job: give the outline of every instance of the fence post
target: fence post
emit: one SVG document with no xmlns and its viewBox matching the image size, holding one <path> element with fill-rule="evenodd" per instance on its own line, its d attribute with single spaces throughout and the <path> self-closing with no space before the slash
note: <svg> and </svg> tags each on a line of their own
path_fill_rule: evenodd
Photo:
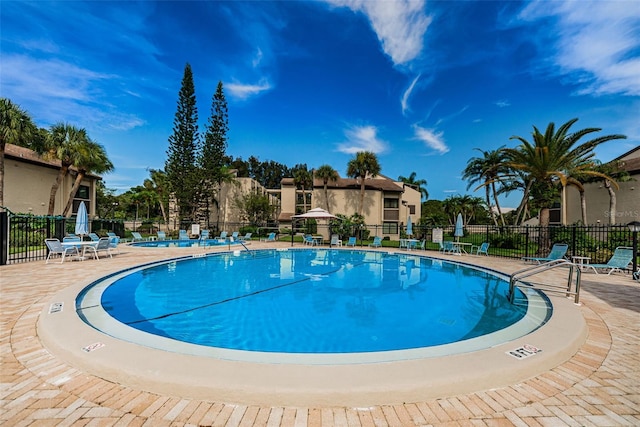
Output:
<svg viewBox="0 0 640 427">
<path fill-rule="evenodd" d="M 525 257 L 529 257 L 529 227 L 527 224 L 525 227 Z"/>
<path fill-rule="evenodd" d="M 9 248 L 8 245 L 8 229 L 9 231 L 8 222 L 8 212 L 3 210 L 0 214 L 0 265 L 7 265 L 8 253 Z"/>
</svg>

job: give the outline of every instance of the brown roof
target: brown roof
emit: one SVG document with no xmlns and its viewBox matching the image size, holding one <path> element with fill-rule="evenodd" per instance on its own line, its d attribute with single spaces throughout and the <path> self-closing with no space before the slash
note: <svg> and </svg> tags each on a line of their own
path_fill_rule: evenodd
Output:
<svg viewBox="0 0 640 427">
<path fill-rule="evenodd" d="M 622 169 L 630 173 L 630 174 L 636 172 L 640 172 L 640 158 L 631 158 L 633 159 L 619 160 L 619 164 Z"/>
<path fill-rule="evenodd" d="M 392 192 L 403 192 L 403 188 L 395 183 L 395 182 L 387 178 L 365 179 L 365 189 Z M 351 178 L 338 178 L 338 181 L 330 181 L 326 184 L 328 189 L 360 189 L 360 185 L 359 180 Z M 314 188 L 323 188 L 325 183 L 320 179 L 314 179 Z M 284 185 L 294 185 L 294 178 L 283 178 L 281 182 Z"/>
<path fill-rule="evenodd" d="M 51 168 L 58 169 L 61 167 L 61 160 L 47 160 L 45 159 L 34 151 L 28 148 L 6 143 L 5 150 L 5 158 L 11 158 L 20 160 L 29 163 Z M 98 175 L 90 174 L 86 174 L 87 177 L 91 177 L 101 179 Z M 76 171 L 77 169 L 72 166 L 70 170 Z"/>
<path fill-rule="evenodd" d="M 291 217 L 296 214 L 292 212 L 281 212 L 278 217 L 278 221 L 291 221 Z"/>
</svg>

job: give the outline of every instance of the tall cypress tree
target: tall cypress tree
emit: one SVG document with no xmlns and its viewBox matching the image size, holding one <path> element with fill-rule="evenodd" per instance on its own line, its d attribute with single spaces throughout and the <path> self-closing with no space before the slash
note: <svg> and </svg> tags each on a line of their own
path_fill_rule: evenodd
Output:
<svg viewBox="0 0 640 427">
<path fill-rule="evenodd" d="M 173 133 L 169 138 L 169 144 L 165 166 L 168 186 L 175 198 L 178 205 L 180 220 L 193 220 L 195 216 L 196 202 L 198 191 L 197 187 L 198 181 L 198 170 L 196 162 L 199 142 L 198 127 L 197 122 L 198 118 L 192 70 L 188 62 L 185 67 L 174 120 Z"/>
</svg>

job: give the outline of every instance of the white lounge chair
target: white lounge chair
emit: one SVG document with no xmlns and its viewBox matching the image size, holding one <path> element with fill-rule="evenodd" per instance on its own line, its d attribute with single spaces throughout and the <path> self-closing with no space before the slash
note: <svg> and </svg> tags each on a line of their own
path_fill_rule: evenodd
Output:
<svg viewBox="0 0 640 427">
<path fill-rule="evenodd" d="M 84 246 L 83 257 L 87 251 L 92 252 L 95 259 L 99 260 L 99 252 L 106 252 L 112 259 L 111 246 L 111 242 L 109 237 L 100 238 L 96 245 Z"/>
<path fill-rule="evenodd" d="M 148 238 L 143 238 L 139 232 L 132 232 L 132 242 L 141 241 L 146 241 L 147 239 Z"/>
<path fill-rule="evenodd" d="M 342 241 L 337 234 L 335 234 L 331 236 L 330 245 L 331 248 L 333 246 L 340 247 L 342 246 Z"/>
<path fill-rule="evenodd" d="M 523 261 L 535 262 L 539 264 L 560 259 L 564 257 L 568 249 L 568 244 L 557 243 L 553 245 L 553 246 L 548 256 L 546 257 L 522 257 Z"/>
</svg>

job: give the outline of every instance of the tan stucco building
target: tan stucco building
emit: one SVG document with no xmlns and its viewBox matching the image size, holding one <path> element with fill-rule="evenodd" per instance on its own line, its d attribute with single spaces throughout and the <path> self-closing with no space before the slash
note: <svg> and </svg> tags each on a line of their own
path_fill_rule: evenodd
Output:
<svg viewBox="0 0 640 427">
<path fill-rule="evenodd" d="M 421 216 L 421 193 L 416 189 L 381 175 L 366 179 L 363 215 L 371 235 L 386 236 L 397 238 L 401 228 L 405 226 L 410 214 L 413 224 L 417 223 Z M 323 180 L 314 179 L 313 189 L 304 191 L 307 195 L 306 210 L 318 207 L 326 209 L 333 214 L 342 214 L 350 217 L 357 212 L 360 195 L 360 181 L 352 178 L 340 178 L 335 181 L 329 181 L 327 185 L 327 201 L 325 197 Z M 296 189 L 293 178 L 284 178 L 281 184 L 281 209 L 278 219 L 282 227 L 291 227 L 291 217 L 296 214 L 303 213 L 305 208 L 301 190 Z"/>
<path fill-rule="evenodd" d="M 30 149 L 10 144 L 5 146 L 4 173 L 4 204 L 11 212 L 38 215 L 47 215 L 51 189 L 59 172 L 61 164 L 59 161 L 47 161 Z M 99 176 L 88 174 L 84 179 L 74 199 L 72 214 L 76 213 L 80 202 L 84 201 L 90 217 L 94 217 L 96 210 L 96 182 L 101 179 Z M 54 215 L 60 215 L 66 205 L 72 187 L 77 175 L 77 169 L 71 168 L 61 184 L 56 194 Z"/>
<path fill-rule="evenodd" d="M 640 221 L 640 145 L 611 161 L 620 163 L 621 168 L 629 173 L 631 180 L 618 183 L 619 189 L 611 188 L 615 192 L 616 202 L 615 212 L 610 212 L 610 196 L 608 190 L 603 182 L 589 183 L 584 185 L 585 189 L 585 197 L 587 205 L 587 225 L 599 224 L 608 225 L 611 219 L 617 224 L 626 224 L 632 221 Z M 574 187 L 568 186 L 566 194 L 566 203 L 565 224 L 572 224 L 581 220 L 580 196 L 578 191 Z M 562 222 L 562 208 L 560 214 L 560 222 Z"/>
</svg>

